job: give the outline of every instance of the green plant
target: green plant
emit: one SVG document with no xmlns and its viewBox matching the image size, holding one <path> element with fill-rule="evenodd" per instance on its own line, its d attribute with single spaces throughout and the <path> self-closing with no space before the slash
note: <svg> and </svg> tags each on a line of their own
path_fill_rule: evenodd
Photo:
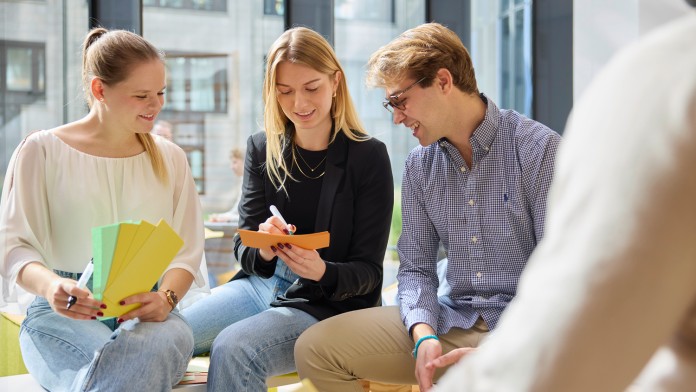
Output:
<svg viewBox="0 0 696 392">
<path fill-rule="evenodd" d="M 394 204 L 392 214 L 392 218 L 391 222 L 388 246 L 388 253 L 392 253 L 391 258 L 395 260 L 398 259 L 398 255 L 396 253 L 396 248 L 397 242 L 401 233 L 402 227 L 401 202 L 401 197 L 400 195 L 401 191 L 399 187 L 396 187 L 394 191 Z"/>
</svg>

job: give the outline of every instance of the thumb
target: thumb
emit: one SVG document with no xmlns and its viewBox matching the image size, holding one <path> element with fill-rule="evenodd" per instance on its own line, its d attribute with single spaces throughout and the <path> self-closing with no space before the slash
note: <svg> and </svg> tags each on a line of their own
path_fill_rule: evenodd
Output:
<svg viewBox="0 0 696 392">
<path fill-rule="evenodd" d="M 429 365 L 440 368 L 448 366 L 453 364 L 457 362 L 464 356 L 470 352 L 475 350 L 475 348 L 461 348 L 450 351 L 446 354 L 439 357 L 427 364 Z"/>
</svg>

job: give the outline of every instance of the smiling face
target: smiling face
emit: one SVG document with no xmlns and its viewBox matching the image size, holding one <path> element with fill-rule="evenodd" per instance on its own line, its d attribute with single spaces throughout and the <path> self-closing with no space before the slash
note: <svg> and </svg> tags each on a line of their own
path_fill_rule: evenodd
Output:
<svg viewBox="0 0 696 392">
<path fill-rule="evenodd" d="M 152 60 L 135 65 L 130 71 L 129 76 L 122 81 L 111 86 L 101 83 L 101 94 L 105 111 L 105 120 L 118 125 L 118 128 L 135 133 L 149 133 L 153 127 L 154 122 L 164 103 L 165 73 L 164 64 L 158 60 Z"/>
<path fill-rule="evenodd" d="M 385 86 L 387 98 L 398 95 L 398 101 L 394 102 L 393 111 L 393 120 L 394 124 L 402 124 L 411 129 L 412 135 L 418 139 L 420 145 L 425 146 L 432 144 L 444 136 L 435 131 L 441 128 L 438 124 L 437 120 L 438 102 L 439 97 L 434 92 L 434 86 L 427 87 L 423 87 L 419 84 L 415 84 L 415 79 L 410 78 L 403 80 L 397 84 Z"/>
<path fill-rule="evenodd" d="M 309 132 L 328 135 L 332 125 L 331 114 L 332 98 L 337 87 L 339 75 L 332 77 L 307 66 L 284 61 L 278 65 L 276 76 L 276 87 L 277 99 L 284 113 L 294 124 L 297 132 Z"/>
</svg>

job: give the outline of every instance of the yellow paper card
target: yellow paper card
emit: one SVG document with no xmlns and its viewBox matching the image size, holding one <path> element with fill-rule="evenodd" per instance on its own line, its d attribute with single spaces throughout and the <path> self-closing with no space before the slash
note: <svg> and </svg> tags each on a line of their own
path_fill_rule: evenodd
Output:
<svg viewBox="0 0 696 392">
<path fill-rule="evenodd" d="M 117 247 L 119 251 L 119 256 L 123 253 L 123 257 L 117 260 L 112 261 L 111 273 L 107 282 L 106 289 L 112 284 L 115 277 L 119 276 L 120 272 L 128 266 L 155 229 L 154 225 L 146 221 L 141 221 L 136 225 L 136 229 L 132 236 L 128 233 L 129 237 L 119 238 L 118 240 Z M 125 223 L 121 223 L 122 228 L 129 224 Z M 123 248 L 126 248 L 125 253 Z"/>
<path fill-rule="evenodd" d="M 113 276 L 116 276 L 125 258 L 131 243 L 139 227 L 140 223 L 123 222 L 123 223 L 118 224 L 119 228 L 114 250 L 113 256 L 109 270 L 107 271 L 108 277 L 106 280 L 102 291 L 107 288 L 110 284 Z"/>
<path fill-rule="evenodd" d="M 103 312 L 106 317 L 117 317 L 140 306 L 140 304 L 133 304 L 122 306 L 118 303 L 129 296 L 136 294 L 150 291 L 184 244 L 183 240 L 177 234 L 164 220 L 160 220 L 145 242 L 131 260 L 119 273 L 114 279 L 110 286 L 104 291 L 103 302 L 108 306 Z"/>
</svg>

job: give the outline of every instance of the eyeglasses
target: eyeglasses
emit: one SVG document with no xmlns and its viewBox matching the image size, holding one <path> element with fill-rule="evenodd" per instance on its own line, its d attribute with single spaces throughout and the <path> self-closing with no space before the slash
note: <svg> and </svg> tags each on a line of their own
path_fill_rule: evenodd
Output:
<svg viewBox="0 0 696 392">
<path fill-rule="evenodd" d="M 403 110 L 405 109 L 403 102 L 399 101 L 399 97 L 406 93 L 410 89 L 421 82 L 428 77 L 423 77 L 417 81 L 407 87 L 400 92 L 396 94 L 390 95 L 383 103 L 384 108 L 393 114 L 394 109 Z"/>
</svg>

